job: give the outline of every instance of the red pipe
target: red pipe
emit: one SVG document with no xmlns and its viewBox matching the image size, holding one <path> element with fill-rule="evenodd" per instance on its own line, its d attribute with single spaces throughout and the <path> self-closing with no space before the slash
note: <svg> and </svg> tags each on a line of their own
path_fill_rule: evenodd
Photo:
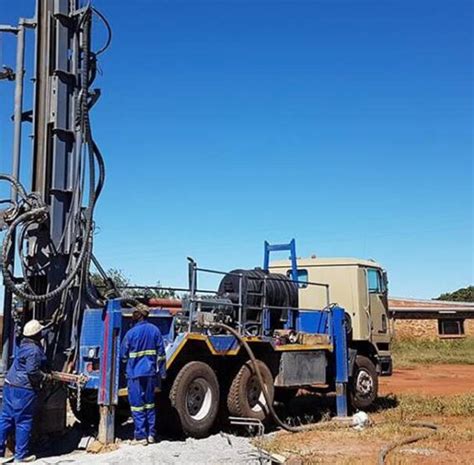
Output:
<svg viewBox="0 0 474 465">
<path fill-rule="evenodd" d="M 181 300 L 177 299 L 163 298 L 150 298 L 148 301 L 148 306 L 153 307 L 174 308 L 182 308 L 182 304 Z"/>
</svg>

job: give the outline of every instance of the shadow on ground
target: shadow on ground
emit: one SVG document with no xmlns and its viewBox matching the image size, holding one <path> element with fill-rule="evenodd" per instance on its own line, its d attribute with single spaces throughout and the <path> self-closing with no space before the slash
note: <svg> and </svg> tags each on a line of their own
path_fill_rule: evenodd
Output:
<svg viewBox="0 0 474 465">
<path fill-rule="evenodd" d="M 276 403 L 275 409 L 280 418 L 285 422 L 293 426 L 315 423 L 329 419 L 336 415 L 335 396 L 330 394 L 323 395 L 315 393 L 304 393 L 297 396 L 286 404 Z M 87 447 L 88 441 L 92 442 L 97 436 L 97 428 L 84 427 L 77 421 L 64 432 L 62 436 L 40 438 L 36 443 L 35 452 L 38 456 L 45 457 L 67 454 Z M 395 408 L 400 404 L 396 397 L 392 395 L 379 397 L 367 413 L 375 413 Z M 259 433 L 254 427 L 238 427 L 225 423 L 212 433 L 220 431 L 241 436 L 253 436 Z M 124 441 L 133 439 L 133 424 L 130 418 L 116 424 L 116 436 L 119 440 Z M 158 422 L 160 439 L 182 441 L 184 437 L 173 430 L 171 434 L 167 434 L 165 422 L 160 423 L 158 411 Z M 272 422 L 266 422 L 264 431 L 268 433 L 278 430 L 277 426 Z"/>
</svg>

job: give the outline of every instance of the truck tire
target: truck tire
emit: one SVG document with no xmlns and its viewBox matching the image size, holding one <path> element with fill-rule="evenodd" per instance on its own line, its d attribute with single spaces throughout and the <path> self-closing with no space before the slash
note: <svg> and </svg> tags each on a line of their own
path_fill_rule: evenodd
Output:
<svg viewBox="0 0 474 465">
<path fill-rule="evenodd" d="M 219 403 L 219 384 L 215 373 L 211 367 L 203 362 L 195 361 L 186 364 L 178 373 L 174 381 L 169 395 L 172 407 L 176 410 L 183 431 L 185 435 L 197 438 L 201 438 L 207 436 L 213 426 L 217 416 Z"/>
<path fill-rule="evenodd" d="M 378 392 L 378 376 L 375 365 L 367 356 L 357 355 L 355 361 L 353 374 L 349 381 L 349 398 L 351 406 L 355 410 L 363 410 L 368 408 L 376 400 Z"/>
<path fill-rule="evenodd" d="M 266 407 L 266 402 L 260 387 L 252 362 L 249 359 L 239 370 L 232 381 L 227 398 L 227 405 L 230 415 L 241 417 L 245 417 L 258 419 L 262 421 L 267 417 L 268 411 Z M 270 399 L 274 400 L 274 386 L 272 373 L 264 362 L 257 360 L 257 364 L 264 381 Z"/>
</svg>

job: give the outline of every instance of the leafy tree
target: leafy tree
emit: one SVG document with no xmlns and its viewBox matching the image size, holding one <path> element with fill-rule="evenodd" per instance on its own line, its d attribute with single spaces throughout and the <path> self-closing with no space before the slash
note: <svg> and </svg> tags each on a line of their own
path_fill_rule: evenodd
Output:
<svg viewBox="0 0 474 465">
<path fill-rule="evenodd" d="M 434 300 L 451 301 L 474 302 L 474 286 L 467 286 L 469 287 L 461 288 L 452 292 L 444 293 L 439 296 Z"/>
<path fill-rule="evenodd" d="M 175 292 L 167 289 L 162 289 L 159 281 L 153 286 L 142 288 L 144 287 L 133 287 L 137 285 L 131 283 L 133 282 L 125 275 L 123 271 L 119 269 L 112 268 L 107 271 L 107 275 L 113 282 L 118 289 L 122 292 L 124 296 L 131 297 L 163 298 L 170 298 L 175 297 Z M 96 286 L 100 290 L 104 290 L 107 286 L 102 276 L 99 273 L 95 272 L 91 274 L 91 283 Z"/>
</svg>

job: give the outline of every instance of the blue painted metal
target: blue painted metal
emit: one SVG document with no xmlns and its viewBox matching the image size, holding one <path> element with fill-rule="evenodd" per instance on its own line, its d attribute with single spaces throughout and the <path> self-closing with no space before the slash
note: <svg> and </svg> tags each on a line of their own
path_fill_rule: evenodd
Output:
<svg viewBox="0 0 474 465">
<path fill-rule="evenodd" d="M 104 311 L 101 309 L 85 309 L 82 323 L 80 344 L 79 351 L 79 355 L 77 363 L 77 372 L 87 374 L 88 378 L 85 388 L 92 389 L 98 389 L 99 385 L 99 377 L 100 373 L 98 368 L 100 361 L 102 343 L 103 323 Z"/>
<path fill-rule="evenodd" d="M 266 241 L 264 243 L 264 261 L 263 270 L 269 272 L 270 252 L 277 251 L 290 251 L 291 271 L 292 281 L 298 281 L 297 259 L 296 254 L 296 243 L 294 238 L 289 243 L 285 244 L 271 244 Z"/>
<path fill-rule="evenodd" d="M 274 251 L 290 251 L 291 273 L 291 279 L 296 282 L 298 281 L 297 257 L 296 254 L 296 243 L 294 238 L 289 243 L 285 244 L 271 244 L 266 241 L 264 243 L 264 259 L 263 270 L 267 272 L 269 271 L 270 253 Z M 296 325 L 297 311 L 289 308 L 288 315 L 288 319 L 285 325 L 285 329 L 295 329 Z"/>
<path fill-rule="evenodd" d="M 313 334 L 329 334 L 329 319 L 330 313 L 323 311 L 299 310 L 296 320 L 296 331 Z"/>
<path fill-rule="evenodd" d="M 331 325 L 334 350 L 335 378 L 336 388 L 336 404 L 338 416 L 347 416 L 347 388 L 349 369 L 349 361 L 345 326 L 346 322 L 344 309 L 337 307 L 333 307 L 331 311 L 332 319 L 332 325 Z"/>
<path fill-rule="evenodd" d="M 215 352 L 226 352 L 230 351 L 235 350 L 239 347 L 239 343 L 235 337 L 231 335 L 216 335 L 214 336 L 209 336 L 209 341 Z"/>
<path fill-rule="evenodd" d="M 99 384 L 98 401 L 99 405 L 109 406 L 117 404 L 118 400 L 119 379 L 120 371 L 120 347 L 122 319 L 122 310 L 120 300 L 115 299 L 108 301 L 104 313 L 102 332 L 102 350 L 100 367 Z"/>
</svg>

